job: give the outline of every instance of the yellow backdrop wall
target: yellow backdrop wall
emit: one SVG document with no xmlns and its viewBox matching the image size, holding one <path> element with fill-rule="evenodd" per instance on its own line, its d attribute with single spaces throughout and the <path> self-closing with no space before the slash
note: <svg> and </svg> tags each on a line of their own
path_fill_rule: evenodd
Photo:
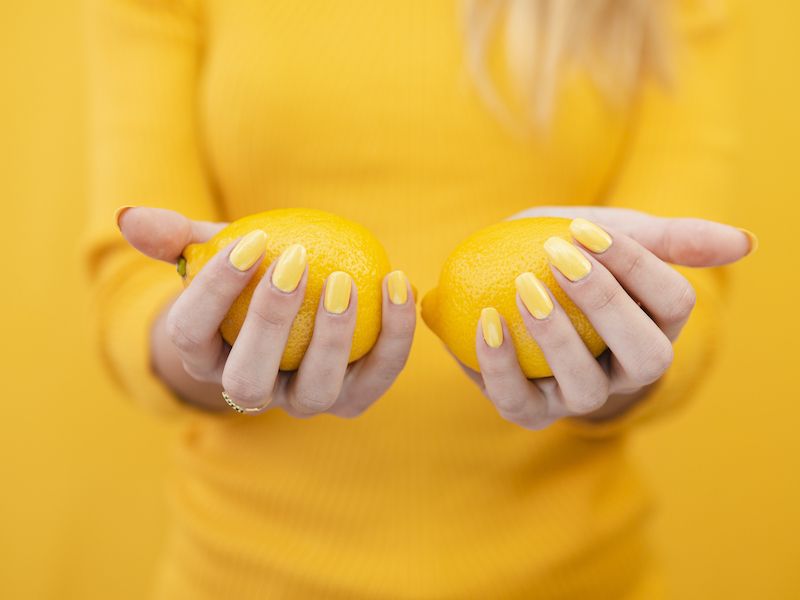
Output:
<svg viewBox="0 0 800 600">
<path fill-rule="evenodd" d="M 79 0 L 55 2 L 0 3 L 0 181 L 2 196 L 0 327 L 5 341 L 0 352 L 4 405 L 0 428 L 0 596 L 18 599 L 145 598 L 166 520 L 161 491 L 168 450 L 168 430 L 113 395 L 89 349 L 87 304 L 77 246 L 84 215 L 84 100 Z M 800 456 L 798 370 L 800 328 L 795 312 L 800 292 L 794 258 L 800 212 L 800 163 L 796 140 L 800 139 L 800 87 L 796 75 L 800 5 L 789 1 L 748 4 L 730 15 L 741 33 L 747 156 L 737 199 L 738 223 L 760 234 L 760 252 L 740 265 L 722 359 L 696 402 L 676 418 L 637 434 L 633 449 L 661 502 L 654 528 L 669 578 L 670 598 L 800 598 Z"/>
</svg>

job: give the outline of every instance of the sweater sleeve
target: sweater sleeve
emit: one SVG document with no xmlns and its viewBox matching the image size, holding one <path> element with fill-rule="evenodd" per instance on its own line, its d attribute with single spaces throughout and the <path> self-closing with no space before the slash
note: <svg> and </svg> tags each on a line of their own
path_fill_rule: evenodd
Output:
<svg viewBox="0 0 800 600">
<path fill-rule="evenodd" d="M 151 367 L 149 346 L 151 325 L 166 303 L 181 291 L 180 279 L 172 266 L 144 257 L 127 245 L 112 220 L 116 208 L 123 205 L 147 205 L 172 208 L 196 219 L 217 220 L 218 212 L 205 173 L 198 140 L 197 105 L 201 49 L 200 10 L 188 0 L 89 0 L 87 33 L 90 76 L 90 207 L 84 241 L 84 256 L 90 279 L 96 342 L 105 365 L 115 382 L 134 400 L 160 413 L 173 414 L 188 410 L 156 376 Z"/>
<path fill-rule="evenodd" d="M 618 176 L 609 188 L 607 205 L 630 208 L 661 216 L 689 216 L 728 222 L 739 145 L 738 112 L 734 100 L 738 95 L 734 86 L 735 46 L 730 29 L 730 15 L 719 2 L 708 3 L 702 11 L 684 1 L 676 19 L 680 34 L 676 42 L 676 80 L 668 90 L 651 85 L 643 90 L 636 120 Z M 582 434 L 592 437 L 603 437 L 628 430 L 631 426 L 668 413 L 689 399 L 705 378 L 722 343 L 723 302 L 729 274 L 725 268 L 699 269 L 676 267 L 695 287 L 697 302 L 690 319 L 675 344 L 674 362 L 663 378 L 657 382 L 648 396 L 620 417 L 599 423 L 571 419 L 566 425 Z"/>
</svg>

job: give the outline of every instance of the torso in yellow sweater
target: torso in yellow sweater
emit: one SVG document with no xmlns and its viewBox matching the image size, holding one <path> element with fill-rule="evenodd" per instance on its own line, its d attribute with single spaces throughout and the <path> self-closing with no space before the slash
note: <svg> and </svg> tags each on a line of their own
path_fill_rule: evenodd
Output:
<svg viewBox="0 0 800 600">
<path fill-rule="evenodd" d="M 404 269 L 421 293 L 432 288 L 446 255 L 469 233 L 533 205 L 601 203 L 614 191 L 615 202 L 657 212 L 712 212 L 682 189 L 698 190 L 692 169 L 687 182 L 674 184 L 655 167 L 624 172 L 632 151 L 659 159 L 658 134 L 636 143 L 634 113 L 608 108 L 583 75 L 568 75 L 549 134 L 532 139 L 510 135 L 480 102 L 465 73 L 457 3 L 413 0 L 407 2 L 210 0 L 203 4 L 107 0 L 100 10 L 98 85 L 96 206 L 106 219 L 105 207 L 130 202 L 173 207 L 195 218 L 227 220 L 270 208 L 301 206 L 327 210 L 363 223 L 386 245 L 394 268 Z M 427 328 L 420 324 L 408 365 L 389 393 L 364 415 L 351 421 L 325 416 L 300 421 L 274 411 L 257 418 L 190 415 L 182 427 L 171 489 L 175 520 L 159 581 L 160 594 L 170 598 L 562 598 L 617 598 L 627 594 L 647 565 L 640 529 L 647 504 L 637 478 L 625 463 L 622 433 L 598 437 L 560 423 L 542 432 L 528 432 L 502 420 Z M 148 403 L 172 402 L 155 381 L 135 381 L 136 367 L 145 362 L 138 315 L 155 313 L 158 299 L 179 290 L 177 276 L 142 262 L 104 234 L 94 234 L 103 273 L 100 294 L 108 354 L 128 386 L 148 390 Z M 688 357 L 703 355 L 703 327 L 685 341 Z M 141 265 L 135 284 L 118 276 L 130 264 Z M 663 186 L 673 186 L 679 207 L 664 202 Z M 653 117 L 649 127 L 663 127 L 668 150 L 672 134 Z"/>
</svg>

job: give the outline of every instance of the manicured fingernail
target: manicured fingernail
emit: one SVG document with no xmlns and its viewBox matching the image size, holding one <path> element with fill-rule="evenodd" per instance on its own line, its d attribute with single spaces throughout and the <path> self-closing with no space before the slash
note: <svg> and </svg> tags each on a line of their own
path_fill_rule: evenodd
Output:
<svg viewBox="0 0 800 600">
<path fill-rule="evenodd" d="M 389 298 L 392 304 L 399 305 L 406 304 L 408 297 L 407 278 L 403 271 L 397 270 L 390 273 L 387 277 L 387 285 Z"/>
<path fill-rule="evenodd" d="M 590 273 L 591 269 L 591 264 L 587 258 L 571 243 L 561 238 L 555 237 L 551 237 L 544 243 L 544 249 L 551 263 L 566 277 L 573 282 L 581 279 Z"/>
<path fill-rule="evenodd" d="M 330 274 L 325 285 L 324 304 L 325 309 L 330 313 L 335 314 L 340 314 L 346 311 L 349 305 L 351 293 L 351 283 L 352 279 L 348 273 L 337 271 Z"/>
<path fill-rule="evenodd" d="M 528 271 L 519 275 L 515 280 L 516 288 L 525 306 L 532 316 L 538 319 L 545 319 L 552 311 L 554 306 L 547 289 L 541 281 Z"/>
<path fill-rule="evenodd" d="M 612 244 L 612 239 L 608 233 L 594 223 L 582 218 L 576 218 L 570 224 L 569 228 L 574 238 L 591 251 L 597 253 L 601 253 L 607 250 Z"/>
<path fill-rule="evenodd" d="M 748 239 L 750 245 L 749 250 L 746 256 L 753 254 L 759 247 L 759 241 L 756 235 L 750 231 L 742 228 L 738 228 Z"/>
<path fill-rule="evenodd" d="M 246 271 L 261 257 L 266 248 L 267 236 L 265 232 L 261 230 L 254 230 L 243 237 L 237 244 L 231 252 L 229 259 L 231 264 L 239 271 Z"/>
<path fill-rule="evenodd" d="M 492 307 L 487 307 L 482 310 L 480 319 L 483 337 L 487 345 L 492 348 L 497 348 L 501 346 L 503 342 L 503 331 L 498 311 Z"/>
<path fill-rule="evenodd" d="M 305 247 L 299 244 L 294 244 L 288 248 L 281 254 L 273 271 L 272 278 L 272 283 L 280 290 L 286 293 L 290 293 L 296 289 L 301 279 L 307 263 L 307 253 Z"/>
<path fill-rule="evenodd" d="M 113 216 L 114 222 L 119 229 L 119 224 L 122 214 L 126 211 L 131 208 L 136 208 L 132 205 L 123 205 L 116 209 Z"/>
</svg>

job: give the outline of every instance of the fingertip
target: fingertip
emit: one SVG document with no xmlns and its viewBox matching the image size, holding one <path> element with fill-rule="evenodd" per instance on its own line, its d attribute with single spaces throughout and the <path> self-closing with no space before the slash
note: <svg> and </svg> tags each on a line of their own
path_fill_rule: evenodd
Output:
<svg viewBox="0 0 800 600">
<path fill-rule="evenodd" d="M 412 337 L 416 327 L 416 306 L 413 287 L 404 272 L 398 270 L 390 273 L 385 276 L 382 283 L 382 293 L 383 299 L 382 322 L 384 327 L 389 328 L 394 332 L 403 337 Z"/>
<path fill-rule="evenodd" d="M 116 209 L 113 215 L 113 219 L 115 224 L 122 232 L 121 221 L 123 214 L 132 209 L 137 207 L 130 205 L 123 205 Z"/>
<path fill-rule="evenodd" d="M 386 275 L 384 279 L 384 285 L 385 291 L 391 304 L 397 306 L 405 305 L 408 301 L 410 295 L 413 301 L 415 298 L 415 293 L 405 273 L 401 270 L 395 270 Z"/>
<path fill-rule="evenodd" d="M 352 277 L 347 273 L 343 271 L 335 271 L 328 276 L 324 284 L 324 289 L 322 295 L 322 301 L 324 309 L 329 313 L 335 315 L 340 315 L 346 312 L 350 307 L 354 284 Z"/>
<path fill-rule="evenodd" d="M 756 252 L 759 247 L 759 241 L 757 236 L 752 232 L 746 229 L 742 228 L 738 228 L 739 231 L 745 235 L 747 243 L 747 251 L 743 256 L 749 256 Z"/>
</svg>

